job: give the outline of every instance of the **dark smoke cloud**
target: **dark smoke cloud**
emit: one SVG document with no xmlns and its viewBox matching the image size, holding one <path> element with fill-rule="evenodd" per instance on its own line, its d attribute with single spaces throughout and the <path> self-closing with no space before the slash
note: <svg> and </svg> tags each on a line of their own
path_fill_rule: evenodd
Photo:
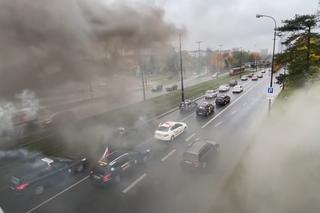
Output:
<svg viewBox="0 0 320 213">
<path fill-rule="evenodd" d="M 134 54 L 143 48 L 148 48 L 168 41 L 176 31 L 175 26 L 165 22 L 163 18 L 164 14 L 162 10 L 149 6 L 138 4 L 114 3 L 108 4 L 99 0 L 57 0 L 53 1 L 47 0 L 0 0 L 0 86 L 0 90 L 3 94 L 16 92 L 26 88 L 48 87 L 50 85 L 57 85 L 67 80 L 82 81 L 95 74 L 107 74 L 119 71 L 117 64 L 123 63 L 120 56 L 126 53 Z"/>
<path fill-rule="evenodd" d="M 41 156 L 41 154 L 37 152 L 30 151 L 25 149 L 19 149 L 15 150 L 9 150 L 3 151 L 5 150 L 0 150 L 0 160 L 10 159 L 19 160 L 31 160 Z"/>
</svg>

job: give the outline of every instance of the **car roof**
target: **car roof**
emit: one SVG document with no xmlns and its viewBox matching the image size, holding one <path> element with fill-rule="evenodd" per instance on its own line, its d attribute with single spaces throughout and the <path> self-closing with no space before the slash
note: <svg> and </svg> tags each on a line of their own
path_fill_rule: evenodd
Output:
<svg viewBox="0 0 320 213">
<path fill-rule="evenodd" d="M 208 142 L 201 140 L 202 141 L 197 141 L 191 144 L 185 151 L 185 153 L 195 154 L 196 155 L 200 153 L 200 152 L 203 148 L 204 147 L 208 144 L 209 144 Z"/>
<path fill-rule="evenodd" d="M 162 127 L 169 128 L 176 124 L 178 122 L 168 121 L 164 123 L 162 123 L 158 126 L 160 127 L 161 126 Z"/>
<path fill-rule="evenodd" d="M 208 102 L 204 101 L 200 103 L 199 106 L 205 106 L 209 104 Z"/>
</svg>

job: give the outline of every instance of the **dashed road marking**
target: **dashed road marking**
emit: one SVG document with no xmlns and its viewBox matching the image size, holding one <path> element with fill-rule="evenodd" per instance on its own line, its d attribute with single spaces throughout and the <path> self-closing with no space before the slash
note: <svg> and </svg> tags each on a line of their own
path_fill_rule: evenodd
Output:
<svg viewBox="0 0 320 213">
<path fill-rule="evenodd" d="M 236 110 L 235 110 L 231 112 L 232 115 L 236 113 L 238 111 Z"/>
<path fill-rule="evenodd" d="M 166 156 L 165 156 L 160 160 L 163 162 L 173 154 L 176 152 L 176 149 L 171 150 Z"/>
<path fill-rule="evenodd" d="M 214 125 L 214 127 L 218 127 L 219 126 L 224 122 L 220 121 L 222 122 L 218 122 L 218 123 Z"/>
<path fill-rule="evenodd" d="M 36 210 L 42 206 L 48 203 L 49 202 L 62 194 L 67 191 L 84 181 L 89 178 L 89 175 L 87 176 L 75 183 L 58 193 L 46 200 L 41 203 L 33 208 L 27 211 L 26 213 L 30 213 Z"/>
<path fill-rule="evenodd" d="M 188 137 L 187 137 L 185 141 L 187 141 L 187 142 L 191 139 L 196 135 L 194 132 L 193 134 Z"/>
<path fill-rule="evenodd" d="M 137 184 L 144 179 L 147 175 L 145 172 L 144 174 L 143 174 L 133 182 L 126 188 L 121 192 L 126 193 L 130 190 Z"/>
</svg>

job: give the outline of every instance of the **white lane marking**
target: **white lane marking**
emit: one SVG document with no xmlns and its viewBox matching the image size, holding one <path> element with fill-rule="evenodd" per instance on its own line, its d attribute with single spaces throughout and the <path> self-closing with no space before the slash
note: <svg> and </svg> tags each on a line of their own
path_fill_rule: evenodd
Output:
<svg viewBox="0 0 320 213">
<path fill-rule="evenodd" d="M 240 96 L 234 101 L 224 109 L 221 111 L 215 116 L 202 126 L 201 128 L 205 128 L 207 126 L 219 116 L 223 113 L 238 101 L 249 92 L 254 88 L 258 86 L 259 85 L 265 81 L 260 81 L 259 83 L 253 86 Z"/>
<path fill-rule="evenodd" d="M 188 137 L 187 137 L 185 141 L 189 141 L 191 139 L 195 136 L 195 133 L 193 133 L 193 134 Z"/>
<path fill-rule="evenodd" d="M 176 152 L 176 149 L 171 150 L 166 156 L 165 156 L 160 160 L 163 162 L 173 154 Z"/>
<path fill-rule="evenodd" d="M 247 102 L 245 102 L 244 101 L 243 106 L 246 106 L 247 104 Z"/>
<path fill-rule="evenodd" d="M 121 192 L 126 193 L 131 189 L 142 180 L 148 175 L 145 173 L 143 174 L 137 179 L 133 182 L 126 188 Z"/>
<path fill-rule="evenodd" d="M 232 115 L 236 113 L 238 111 L 236 110 L 235 110 L 231 112 Z"/>
<path fill-rule="evenodd" d="M 180 122 L 182 122 L 188 119 L 192 116 L 194 116 L 194 113 L 191 113 L 191 114 L 187 116 L 180 120 Z"/>
<path fill-rule="evenodd" d="M 214 127 L 216 127 L 220 126 L 223 122 L 221 122 L 223 121 L 219 122 L 217 124 L 216 123 Z"/>
<path fill-rule="evenodd" d="M 53 196 L 46 200 L 41 203 L 33 208 L 27 211 L 26 213 L 30 213 L 36 210 L 47 203 L 59 196 L 65 192 L 69 190 L 79 184 L 85 180 L 89 178 L 89 175 L 87 176 L 75 183 L 68 187 L 62 191 Z"/>
</svg>

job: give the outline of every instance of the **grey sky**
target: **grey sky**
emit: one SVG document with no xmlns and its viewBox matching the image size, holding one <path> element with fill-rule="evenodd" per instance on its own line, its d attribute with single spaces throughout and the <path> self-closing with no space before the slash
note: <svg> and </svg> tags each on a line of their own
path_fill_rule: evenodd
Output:
<svg viewBox="0 0 320 213">
<path fill-rule="evenodd" d="M 189 35 L 184 40 L 184 48 L 189 49 L 194 49 L 198 47 L 195 41 L 201 40 L 205 42 L 202 45 L 203 48 L 209 47 L 212 49 L 217 49 L 219 44 L 222 44 L 224 49 L 235 47 L 242 47 L 243 49 L 258 50 L 266 48 L 270 51 L 272 45 L 273 27 L 274 25 L 271 19 L 263 18 L 258 19 L 254 16 L 258 13 L 273 16 L 281 26 L 281 20 L 291 18 L 296 14 L 308 14 L 317 12 L 318 0 L 280 0 L 276 1 L 272 0 L 185 0 L 159 0 L 157 3 L 165 9 L 166 19 L 180 26 L 186 26 Z"/>
</svg>

